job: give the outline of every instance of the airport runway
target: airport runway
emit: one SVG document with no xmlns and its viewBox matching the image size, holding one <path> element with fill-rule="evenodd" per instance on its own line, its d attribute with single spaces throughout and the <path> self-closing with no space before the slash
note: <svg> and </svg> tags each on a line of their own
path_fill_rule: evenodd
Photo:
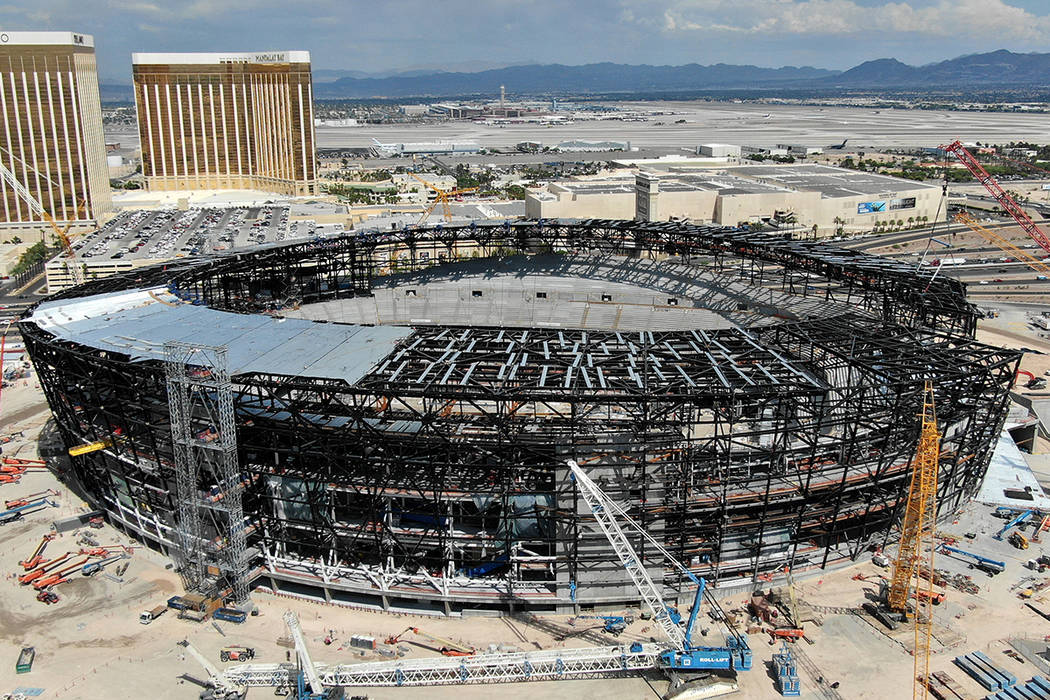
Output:
<svg viewBox="0 0 1050 700">
<path fill-rule="evenodd" d="M 716 142 L 765 146 L 787 143 L 823 146 L 849 139 L 848 147 L 897 146 L 934 146 L 954 140 L 1004 142 L 1026 140 L 1045 142 L 1050 140 L 1050 120 L 1047 115 L 986 112 L 956 112 L 940 111 L 691 102 L 614 103 L 628 110 L 669 112 L 642 122 L 601 121 L 549 126 L 537 124 L 485 125 L 461 120 L 432 125 L 367 125 L 355 127 L 316 127 L 318 147 L 366 147 L 373 137 L 385 143 L 425 141 L 474 141 L 485 147 L 507 147 L 522 141 L 537 141 L 549 145 L 570 139 L 631 141 L 632 147 L 663 149 L 695 149 L 696 144 Z M 685 118 L 685 124 L 674 123 Z"/>
</svg>

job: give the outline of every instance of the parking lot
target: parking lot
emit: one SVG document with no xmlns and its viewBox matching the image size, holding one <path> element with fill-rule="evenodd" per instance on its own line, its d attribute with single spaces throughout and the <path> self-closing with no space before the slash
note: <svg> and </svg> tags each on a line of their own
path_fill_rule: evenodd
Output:
<svg viewBox="0 0 1050 700">
<path fill-rule="evenodd" d="M 265 243 L 312 237 L 333 228 L 329 226 L 318 227 L 313 221 L 297 221 L 289 223 L 289 208 L 282 206 L 172 209 L 127 211 L 120 214 L 101 229 L 76 241 L 73 246 L 81 259 L 166 259 L 218 252 L 238 248 L 245 248 Z"/>
</svg>

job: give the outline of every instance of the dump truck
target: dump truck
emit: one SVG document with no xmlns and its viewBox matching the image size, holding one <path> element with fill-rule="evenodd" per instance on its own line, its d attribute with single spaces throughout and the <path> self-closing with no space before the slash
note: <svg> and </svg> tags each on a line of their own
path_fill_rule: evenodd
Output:
<svg viewBox="0 0 1050 700">
<path fill-rule="evenodd" d="M 142 612 L 139 619 L 141 624 L 149 624 L 167 611 L 168 607 L 165 605 L 158 605 L 150 610 Z"/>
</svg>

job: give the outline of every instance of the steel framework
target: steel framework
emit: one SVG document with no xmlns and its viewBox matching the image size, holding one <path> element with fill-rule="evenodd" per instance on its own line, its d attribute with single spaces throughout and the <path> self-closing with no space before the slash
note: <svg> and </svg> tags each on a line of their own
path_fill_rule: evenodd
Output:
<svg viewBox="0 0 1050 700">
<path fill-rule="evenodd" d="M 228 590 L 234 602 L 241 603 L 248 599 L 248 562 L 242 494 L 244 487 L 238 468 L 236 428 L 233 405 L 233 385 L 230 377 L 227 348 L 168 341 L 164 347 L 167 390 L 174 458 L 179 547 L 186 590 L 209 593 Z M 215 525 L 215 538 L 207 541 L 202 521 L 203 512 L 211 512 Z M 207 580 L 209 567 L 218 572 L 223 584 Z M 205 476 L 215 485 L 207 495 L 200 486 Z"/>
<path fill-rule="evenodd" d="M 602 534 L 580 524 L 591 516 L 566 482 L 564 461 L 572 459 L 692 572 L 724 587 L 790 566 L 794 572 L 860 556 L 872 543 L 886 542 L 906 500 L 925 380 L 936 379 L 938 414 L 944 430 L 938 492 L 941 513 L 955 509 L 978 487 L 1001 424 L 1020 354 L 975 342 L 976 314 L 961 283 L 900 263 L 829 246 L 716 227 L 618 221 L 527 221 L 351 235 L 142 269 L 62 292 L 51 305 L 134 289 L 165 287 L 182 302 L 229 311 L 231 319 L 368 295 L 377 279 L 414 287 L 414 275 L 464 260 L 512 255 L 616 259 L 673 257 L 700 275 L 730 276 L 759 295 L 771 289 L 796 299 L 821 301 L 813 314 L 784 309 L 780 319 L 766 314 L 751 326 L 674 332 L 418 325 L 357 381 L 301 375 L 294 366 L 236 373 L 230 378 L 250 574 L 267 576 L 272 585 L 325 587 L 336 601 L 401 600 L 442 612 L 470 608 L 555 610 L 638 598 Z M 112 447 L 77 459 L 78 474 L 114 519 L 140 536 L 168 548 L 178 540 L 176 471 L 162 363 L 54 335 L 29 314 L 19 323 L 62 434 L 69 446 L 110 439 Z M 685 586 L 680 574 L 667 569 L 653 579 L 674 591 Z M 657 284 L 647 273 L 623 280 L 641 287 Z M 202 489 L 229 490 L 203 476 Z"/>
</svg>

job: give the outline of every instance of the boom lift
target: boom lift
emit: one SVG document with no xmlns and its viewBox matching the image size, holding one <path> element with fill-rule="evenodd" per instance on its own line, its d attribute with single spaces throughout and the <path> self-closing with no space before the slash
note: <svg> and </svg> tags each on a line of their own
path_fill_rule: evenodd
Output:
<svg viewBox="0 0 1050 700">
<path fill-rule="evenodd" d="M 0 512 L 0 525 L 19 519 L 28 512 L 31 512 L 48 506 L 57 507 L 58 504 L 46 498 L 43 498 Z"/>
<path fill-rule="evenodd" d="M 43 536 L 41 541 L 35 549 L 32 555 L 28 558 L 20 563 L 24 571 L 28 571 L 40 565 L 44 561 L 43 557 L 43 553 L 48 543 L 57 536 L 53 533 L 48 533 Z"/>
<path fill-rule="evenodd" d="M 590 619 L 601 620 L 603 623 L 603 632 L 616 636 L 624 632 L 629 624 L 633 624 L 633 618 L 629 616 L 603 615 L 578 615 L 575 619 Z"/>
<path fill-rule="evenodd" d="M 202 698 L 208 697 L 209 700 L 243 700 L 247 693 L 247 688 L 237 686 L 220 673 L 216 667 L 186 639 L 176 643 L 185 649 L 204 669 L 208 675 L 209 692 L 200 694 Z"/>
<path fill-rule="evenodd" d="M 698 577 L 676 559 L 643 528 L 636 523 L 590 479 L 574 460 L 567 463 L 580 492 L 610 544 L 630 576 L 650 611 L 655 624 L 660 627 L 670 645 L 659 656 L 661 666 L 666 669 L 680 671 L 708 669 L 749 670 L 752 664 L 752 655 L 745 636 L 737 632 L 715 599 L 706 590 L 706 581 Z M 696 585 L 696 593 L 684 631 L 676 622 L 670 607 L 665 604 L 659 591 L 626 535 L 620 522 L 627 524 L 662 554 L 664 558 Z M 726 647 L 704 647 L 694 645 L 692 639 L 693 630 L 705 592 L 718 620 L 725 622 L 728 632 Z"/>
<path fill-rule="evenodd" d="M 937 551 L 942 552 L 955 554 L 972 559 L 971 568 L 978 568 L 992 576 L 996 575 L 1005 570 L 1005 562 L 993 559 L 952 546 L 943 543 L 938 546 Z"/>
<path fill-rule="evenodd" d="M 121 553 L 97 562 L 92 562 L 84 565 L 82 569 L 82 574 L 85 576 L 92 576 L 104 569 L 107 565 L 127 558 L 127 554 Z"/>
<path fill-rule="evenodd" d="M 67 574 L 81 567 L 88 562 L 88 558 L 86 557 L 66 567 L 37 579 L 32 584 L 33 588 L 38 591 L 68 581 Z"/>
<path fill-rule="evenodd" d="M 397 635 L 390 637 L 385 640 L 385 644 L 392 645 L 397 644 L 408 632 L 440 645 L 438 650 L 442 655 L 449 656 L 469 656 L 477 653 L 474 648 L 459 644 L 450 640 L 431 635 L 416 627 L 409 627 Z"/>
<path fill-rule="evenodd" d="M 1026 521 L 1030 517 L 1037 512 L 1034 510 L 1026 510 L 1019 515 L 1007 522 L 994 536 L 994 538 L 1001 541 L 1006 533 L 1016 526 L 1020 525 Z"/>
<path fill-rule="evenodd" d="M 31 583 L 63 563 L 68 558 L 71 556 L 71 552 L 67 552 L 43 564 L 25 574 L 19 576 L 18 580 L 21 585 L 26 585 Z"/>
</svg>

